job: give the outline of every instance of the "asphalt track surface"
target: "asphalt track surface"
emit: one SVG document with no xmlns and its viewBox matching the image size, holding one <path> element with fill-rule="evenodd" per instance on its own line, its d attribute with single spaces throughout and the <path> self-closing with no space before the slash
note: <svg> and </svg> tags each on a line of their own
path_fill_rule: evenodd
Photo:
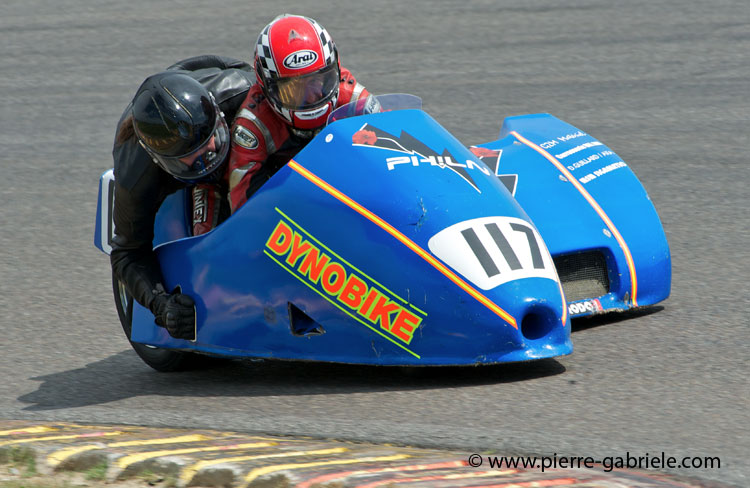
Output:
<svg viewBox="0 0 750 488">
<path fill-rule="evenodd" d="M 746 486 L 750 484 L 748 300 L 750 267 L 748 202 L 750 127 L 750 4 L 745 1 L 478 1 L 342 2 L 250 2 L 152 1 L 6 0 L 0 4 L 0 314 L 0 418 L 211 428 L 271 434 L 295 434 L 460 449 L 577 456 L 635 455 L 719 456 L 721 469 L 674 471 Z M 662 218 L 673 256 L 673 296 L 650 313 L 574 323 L 574 355 L 532 364 L 411 372 L 389 369 L 242 362 L 204 371 L 166 375 L 153 372 L 136 357 L 122 335 L 112 301 L 108 260 L 92 246 L 98 175 L 111 167 L 111 143 L 116 119 L 143 77 L 182 58 L 205 52 L 248 58 L 260 27 L 282 11 L 309 14 L 325 25 L 336 41 L 344 64 L 374 93 L 409 92 L 422 96 L 426 110 L 467 145 L 495 139 L 504 116 L 547 111 L 602 140 L 627 162 L 643 182 Z"/>
</svg>

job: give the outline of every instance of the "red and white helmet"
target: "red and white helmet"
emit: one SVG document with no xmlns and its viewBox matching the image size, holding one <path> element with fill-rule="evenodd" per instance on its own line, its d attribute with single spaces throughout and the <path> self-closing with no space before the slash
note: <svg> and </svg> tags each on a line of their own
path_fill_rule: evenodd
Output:
<svg viewBox="0 0 750 488">
<path fill-rule="evenodd" d="M 285 14 L 276 18 L 263 29 L 257 41 L 255 52 L 256 75 L 271 106 L 286 123 L 295 129 L 306 131 L 313 131 L 322 127 L 333 110 L 337 101 L 340 78 L 340 68 L 337 51 L 334 43 L 327 31 L 313 19 L 295 15 Z"/>
</svg>

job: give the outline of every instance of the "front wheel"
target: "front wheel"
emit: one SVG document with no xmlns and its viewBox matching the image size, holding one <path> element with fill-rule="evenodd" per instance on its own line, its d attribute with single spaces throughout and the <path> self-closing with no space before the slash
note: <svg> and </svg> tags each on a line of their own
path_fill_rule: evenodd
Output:
<svg viewBox="0 0 750 488">
<path fill-rule="evenodd" d="M 195 366 L 200 358 L 197 354 L 164 349 L 130 341 L 132 325 L 133 305 L 134 301 L 124 284 L 113 274 L 113 287 L 115 303 L 119 318 L 125 334 L 134 350 L 145 363 L 154 369 L 161 372 L 169 372 L 185 370 Z"/>
</svg>

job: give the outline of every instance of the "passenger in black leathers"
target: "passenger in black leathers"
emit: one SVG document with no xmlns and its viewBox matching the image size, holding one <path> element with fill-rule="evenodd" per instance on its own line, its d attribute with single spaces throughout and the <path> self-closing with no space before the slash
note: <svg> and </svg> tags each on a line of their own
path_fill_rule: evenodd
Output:
<svg viewBox="0 0 750 488">
<path fill-rule="evenodd" d="M 118 124 L 113 151 L 115 184 L 114 211 L 114 235 L 112 244 L 111 263 L 113 272 L 137 302 L 150 309 L 159 325 L 165 327 L 173 337 L 192 339 L 194 334 L 194 301 L 190 296 L 179 293 L 169 293 L 165 288 L 159 263 L 153 250 L 154 226 L 156 213 L 166 197 L 179 189 L 210 179 L 213 185 L 226 185 L 223 173 L 227 161 L 220 161 L 221 167 L 206 178 L 192 177 L 178 179 L 174 171 L 162 164 L 158 154 L 147 152 L 144 138 L 133 121 L 134 107 L 143 86 L 125 110 Z M 187 75 L 197 81 L 210 92 L 229 126 L 232 122 L 238 109 L 256 78 L 251 66 L 241 61 L 220 56 L 206 55 L 187 59 L 170 66 L 166 71 Z M 222 214 L 229 214 L 227 205 Z"/>
</svg>

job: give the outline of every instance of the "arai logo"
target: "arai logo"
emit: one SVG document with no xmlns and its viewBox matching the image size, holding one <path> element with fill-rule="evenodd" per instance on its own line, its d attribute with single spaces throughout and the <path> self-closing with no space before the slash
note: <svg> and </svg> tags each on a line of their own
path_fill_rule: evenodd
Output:
<svg viewBox="0 0 750 488">
<path fill-rule="evenodd" d="M 301 69 L 309 66 L 313 64 L 317 61 L 318 57 L 317 53 L 311 50 L 300 50 L 289 55 L 284 59 L 283 64 L 287 69 Z"/>
</svg>

